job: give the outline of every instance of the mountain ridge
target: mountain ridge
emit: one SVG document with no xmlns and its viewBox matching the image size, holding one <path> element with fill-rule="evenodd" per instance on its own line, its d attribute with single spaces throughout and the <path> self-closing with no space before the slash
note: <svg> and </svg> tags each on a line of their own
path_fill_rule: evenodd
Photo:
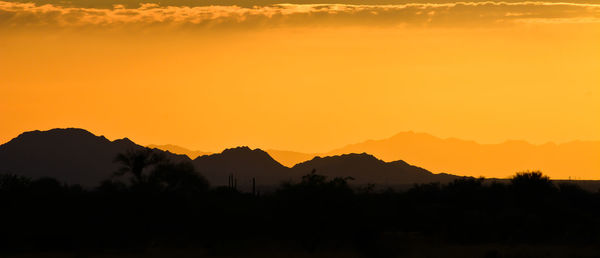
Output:
<svg viewBox="0 0 600 258">
<path fill-rule="evenodd" d="M 155 144 L 146 145 L 146 147 L 153 149 L 158 149 L 171 152 L 172 153 L 185 155 L 189 157 L 190 159 L 194 159 L 200 156 L 208 155 L 213 154 L 212 152 L 208 152 L 196 150 L 192 150 L 178 145 L 170 144 L 159 145 Z"/>
<path fill-rule="evenodd" d="M 403 161 L 385 162 L 369 154 L 349 154 L 331 157 L 316 158 L 291 168 L 284 166 L 274 159 L 266 152 L 260 149 L 252 149 L 246 146 L 227 149 L 220 153 L 200 156 L 192 160 L 187 156 L 174 154 L 167 151 L 153 149 L 162 152 L 171 160 L 189 162 L 215 186 L 227 185 L 230 174 L 240 187 L 248 187 L 253 178 L 261 185 L 276 185 L 285 181 L 294 181 L 316 168 L 320 174 L 330 177 L 339 177 L 351 176 L 355 178 L 357 183 L 412 183 L 436 181 L 447 181 L 448 175 L 438 176 L 424 169 L 409 164 Z M 111 141 L 102 136 L 97 136 L 87 130 L 72 128 L 26 132 L 0 146 L 0 173 L 12 173 L 34 178 L 45 177 L 54 177 L 67 183 L 88 186 L 95 186 L 101 181 L 109 178 L 118 167 L 113 161 L 116 155 L 125 151 L 146 148 L 126 138 Z M 383 175 L 387 176 L 384 181 L 376 178 Z"/>
<path fill-rule="evenodd" d="M 434 172 L 445 172 L 476 177 L 480 176 L 502 178 L 506 178 L 519 171 L 532 170 L 540 170 L 556 179 L 566 179 L 571 178 L 595 180 L 600 172 L 600 141 L 589 141 L 575 140 L 561 143 L 551 142 L 536 144 L 521 140 L 509 140 L 499 143 L 481 143 L 471 140 L 465 140 L 453 137 L 443 138 L 420 132 L 407 131 L 398 133 L 390 137 L 376 140 L 368 140 L 343 146 L 324 153 L 307 153 L 283 150 L 268 149 L 267 152 L 276 160 L 288 167 L 310 160 L 317 156 L 333 156 L 348 153 L 358 153 L 367 152 L 387 162 L 402 160 L 414 165 L 425 167 Z"/>
<path fill-rule="evenodd" d="M 351 153 L 369 153 L 377 159 L 391 163 L 401 161 L 416 167 L 426 167 L 428 172 L 459 174 L 466 176 L 482 176 L 500 178 L 505 178 L 519 171 L 532 170 L 541 170 L 555 179 L 594 179 L 593 176 L 586 177 L 553 173 L 557 171 L 577 171 L 573 167 L 588 168 L 579 170 L 593 175 L 595 171 L 600 171 L 600 163 L 597 158 L 600 154 L 600 142 L 590 141 L 572 141 L 558 144 L 552 142 L 536 145 L 520 140 L 510 140 L 496 144 L 480 144 L 474 141 L 451 138 L 444 139 L 424 133 L 404 132 L 385 139 L 365 141 L 349 145 L 324 153 L 309 154 L 290 151 L 269 150 L 265 151 L 259 149 L 257 159 L 262 159 L 262 165 L 250 164 L 247 160 L 233 162 L 248 165 L 240 166 L 229 165 L 224 161 L 195 161 L 202 157 L 217 154 L 226 156 L 240 150 L 253 151 L 249 147 L 229 148 L 220 153 L 200 155 L 194 159 L 182 155 L 175 150 L 162 150 L 159 145 L 148 145 L 166 152 L 177 160 L 190 161 L 213 182 L 222 185 L 227 183 L 228 174 L 243 173 L 239 175 L 241 181 L 249 181 L 253 177 L 258 177 L 260 183 L 274 184 L 278 181 L 299 178 L 301 174 L 297 165 L 310 161 L 317 157 L 334 156 Z M 91 138 L 95 139 L 80 141 L 80 146 L 87 146 L 107 144 L 114 146 L 101 148 L 111 153 L 101 155 L 104 163 L 112 163 L 112 154 L 128 148 L 143 148 L 126 137 L 111 141 L 102 135 L 97 136 L 86 130 L 78 128 L 58 128 L 45 131 L 36 130 L 22 133 L 8 142 L 0 145 L 0 151 L 21 142 L 26 138 L 30 142 L 44 135 L 49 137 L 46 143 L 36 147 L 38 153 L 28 153 L 33 165 L 15 161 L 19 159 L 0 157 L 0 172 L 17 171 L 25 175 L 40 176 L 41 171 L 60 169 L 59 162 L 67 163 L 67 170 L 84 169 L 82 153 L 73 149 L 73 143 L 62 146 L 72 153 L 69 157 L 54 157 L 55 162 L 36 165 L 40 160 L 44 160 L 44 155 L 55 155 L 55 151 L 44 145 L 62 145 L 63 142 L 51 139 L 61 136 Z M 116 165 L 103 165 L 96 161 L 90 173 L 108 175 L 107 171 L 100 172 L 99 168 L 114 170 Z M 292 165 L 289 160 L 281 162 L 281 156 L 287 154 L 294 155 L 298 162 Z M 71 172 L 68 177 L 90 184 L 76 173 Z M 22 170 L 19 166 L 25 165 L 36 168 Z M 259 170 L 269 171 L 268 176 L 260 174 Z M 94 156 L 94 151 L 83 152 Z M 31 144 L 23 141 L 24 147 Z M 309 173 L 310 169 L 305 169 L 304 173 Z M 569 153 L 578 154 L 574 156 Z"/>
<path fill-rule="evenodd" d="M 454 138 L 441 138 L 424 133 L 404 132 L 385 139 L 364 141 L 360 143 L 352 144 L 325 153 L 325 155 L 333 155 L 341 153 L 367 152 L 387 161 L 401 159 L 418 166 L 423 166 L 434 172 L 445 171 L 470 176 L 480 176 L 505 178 L 519 171 L 532 170 L 540 170 L 552 177 L 566 179 L 573 176 L 588 179 L 596 178 L 600 170 L 600 141 L 571 141 L 563 143 L 556 143 L 550 142 L 538 145 L 520 140 L 508 140 L 502 143 L 490 144 L 481 144 L 474 141 Z"/>
<path fill-rule="evenodd" d="M 353 153 L 321 157 L 316 157 L 311 160 L 297 164 L 291 169 L 296 170 L 296 174 L 305 174 L 310 170 L 314 169 L 319 173 L 331 177 L 353 177 L 356 183 L 361 184 L 396 185 L 435 182 L 446 183 L 461 177 L 459 176 L 444 174 L 435 174 L 427 170 L 417 166 L 411 165 L 402 160 L 398 160 L 390 162 L 386 162 L 370 154 L 364 153 Z"/>
</svg>

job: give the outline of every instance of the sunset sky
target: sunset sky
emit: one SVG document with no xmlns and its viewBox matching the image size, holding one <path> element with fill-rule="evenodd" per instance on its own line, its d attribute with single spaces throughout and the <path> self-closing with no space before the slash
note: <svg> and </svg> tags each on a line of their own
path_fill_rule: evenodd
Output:
<svg viewBox="0 0 600 258">
<path fill-rule="evenodd" d="M 325 152 L 351 143 L 388 137 L 402 131 L 424 132 L 441 137 L 453 137 L 485 143 L 496 143 L 516 138 L 534 143 L 600 140 L 600 2 L 553 3 L 549 2 L 434 2 L 429 4 L 397 1 L 345 1 L 341 4 L 321 4 L 317 1 L 295 1 L 292 5 L 262 0 L 251 5 L 246 2 L 176 1 L 157 3 L 83 0 L 72 3 L 55 0 L 30 2 L 0 1 L 0 144 L 25 131 L 61 127 L 80 127 L 112 139 L 127 137 L 141 144 L 174 144 L 205 151 L 216 151 L 238 145 L 308 152 Z"/>
</svg>

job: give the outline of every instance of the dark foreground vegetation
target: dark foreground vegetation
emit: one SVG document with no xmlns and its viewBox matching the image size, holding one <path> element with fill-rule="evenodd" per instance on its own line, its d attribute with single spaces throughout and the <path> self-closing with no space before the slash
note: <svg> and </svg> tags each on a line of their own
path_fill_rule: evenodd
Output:
<svg viewBox="0 0 600 258">
<path fill-rule="evenodd" d="M 0 175 L 0 256 L 32 257 L 36 256 L 71 257 L 101 256 L 134 257 L 194 257 L 211 256 L 234 257 L 331 257 L 335 256 L 352 257 L 598 257 L 600 253 L 600 194 L 583 190 L 574 184 L 562 183 L 557 185 L 539 172 L 526 172 L 515 175 L 509 183 L 487 182 L 482 179 L 466 178 L 444 185 L 434 183 L 417 185 L 406 191 L 375 191 L 373 186 L 351 187 L 351 178 L 326 178 L 313 171 L 295 183 L 284 183 L 272 194 L 240 193 L 233 186 L 210 188 L 207 181 L 188 164 L 174 164 L 140 152 L 121 155 L 116 159 L 124 166 L 115 176 L 94 189 L 85 189 L 76 185 L 65 185 L 51 178 L 31 179 L 13 175 Z"/>
</svg>

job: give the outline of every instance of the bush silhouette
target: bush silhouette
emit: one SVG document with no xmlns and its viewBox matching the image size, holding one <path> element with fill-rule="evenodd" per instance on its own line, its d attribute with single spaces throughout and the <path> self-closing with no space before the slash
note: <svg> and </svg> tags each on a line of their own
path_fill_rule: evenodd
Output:
<svg viewBox="0 0 600 258">
<path fill-rule="evenodd" d="M 285 183 L 273 191 L 255 195 L 227 187 L 209 188 L 208 182 L 188 163 L 175 163 L 164 160 L 158 163 L 146 162 L 136 167 L 139 177 L 133 175 L 131 166 L 124 171 L 136 179 L 132 185 L 116 180 L 107 180 L 95 189 L 87 190 L 75 185 L 67 185 L 51 178 L 32 179 L 13 175 L 0 175 L 0 200 L 3 210 L 0 214 L 0 257 L 11 247 L 26 250 L 86 250 L 121 249 L 189 245 L 206 247 L 209 253 L 222 257 L 233 257 L 262 243 L 270 245 L 284 245 L 297 252 L 313 252 L 333 250 L 354 250 L 366 257 L 402 257 L 410 254 L 412 245 L 487 246 L 498 247 L 500 257 L 523 257 L 505 255 L 500 246 L 514 245 L 525 246 L 533 244 L 543 247 L 559 244 L 570 245 L 597 245 L 600 241 L 600 195 L 588 192 L 573 184 L 563 183 L 555 187 L 551 180 L 538 171 L 517 173 L 511 180 L 489 180 L 481 178 L 461 178 L 447 184 L 433 183 L 415 185 L 410 189 L 390 191 L 372 189 L 365 191 L 351 184 L 351 178 L 327 178 L 314 170 L 296 182 Z M 150 160 L 147 152 L 141 155 L 145 161 Z"/>
<path fill-rule="evenodd" d="M 188 195 L 195 194 L 207 191 L 209 187 L 208 181 L 201 175 L 195 171 L 193 164 L 186 162 L 178 163 L 166 162 L 157 165 L 150 173 L 148 177 L 148 183 L 149 183 L 157 187 L 160 191 L 173 193 L 186 194 Z"/>
<path fill-rule="evenodd" d="M 510 179 L 512 186 L 516 194 L 520 197 L 537 197 L 546 196 L 556 191 L 556 188 L 548 176 L 543 175 L 540 171 L 528 171 L 524 172 L 520 172 L 518 173 Z"/>
</svg>

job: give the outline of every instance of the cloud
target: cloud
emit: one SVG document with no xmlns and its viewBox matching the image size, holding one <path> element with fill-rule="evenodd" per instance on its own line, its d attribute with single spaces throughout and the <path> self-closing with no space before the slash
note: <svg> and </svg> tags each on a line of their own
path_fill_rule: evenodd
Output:
<svg viewBox="0 0 600 258">
<path fill-rule="evenodd" d="M 258 7 L 220 6 L 161 6 L 151 3 L 142 4 L 137 8 L 126 8 L 122 5 L 115 5 L 111 8 L 64 7 L 50 4 L 38 5 L 31 3 L 21 3 L 0 1 L 0 27 L 5 28 L 42 27 L 113 27 L 134 26 L 153 27 L 160 26 L 189 28 L 252 27 L 319 26 L 473 26 L 506 25 L 518 23 L 600 23 L 600 4 L 559 3 L 551 2 L 464 2 L 433 4 L 370 5 L 326 4 L 278 4 Z"/>
</svg>

